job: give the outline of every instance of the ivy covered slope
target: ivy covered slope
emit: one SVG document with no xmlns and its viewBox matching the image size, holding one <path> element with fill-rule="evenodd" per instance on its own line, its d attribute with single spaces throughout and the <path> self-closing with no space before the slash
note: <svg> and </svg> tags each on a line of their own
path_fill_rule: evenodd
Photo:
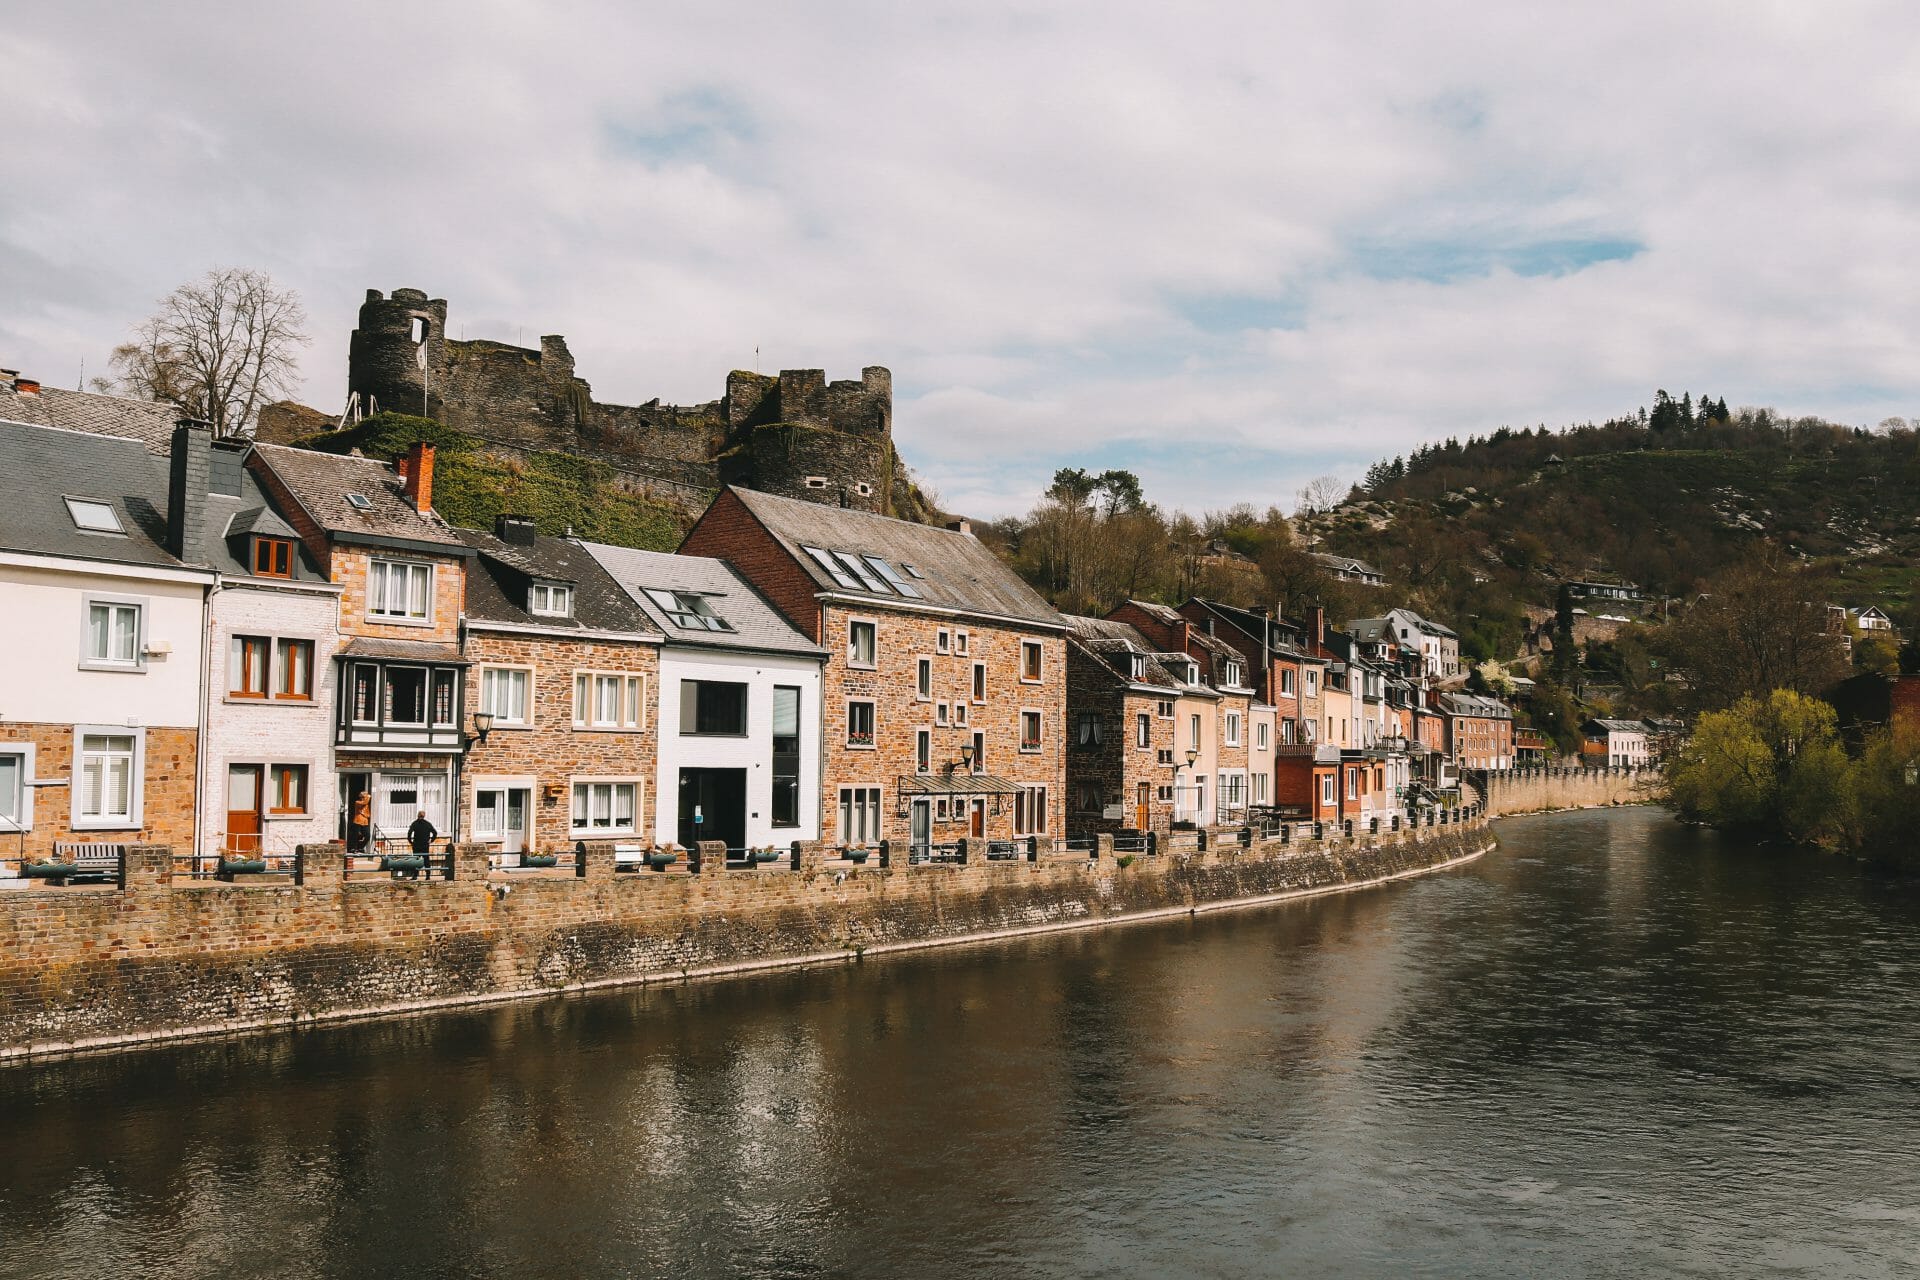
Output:
<svg viewBox="0 0 1920 1280">
<path fill-rule="evenodd" d="M 541 533 L 559 535 L 570 529 L 584 539 L 649 550 L 673 552 L 704 499 L 687 508 L 623 492 L 611 466 L 557 452 L 534 452 L 520 458 L 490 453 L 483 442 L 431 419 L 394 413 L 380 413 L 351 428 L 314 435 L 296 442 L 298 447 L 343 454 L 357 449 L 366 456 L 392 460 L 417 440 L 435 445 L 433 506 L 455 526 L 491 529 L 498 514 L 532 515 Z"/>
</svg>

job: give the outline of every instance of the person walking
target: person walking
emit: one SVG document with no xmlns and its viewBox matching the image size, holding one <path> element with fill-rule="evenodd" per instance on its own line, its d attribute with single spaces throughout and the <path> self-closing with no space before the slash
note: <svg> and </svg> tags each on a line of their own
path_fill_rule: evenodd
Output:
<svg viewBox="0 0 1920 1280">
<path fill-rule="evenodd" d="M 362 790 L 355 797 L 350 808 L 348 845 L 350 853 L 361 854 L 368 850 L 371 825 L 371 795 L 369 790 Z"/>
<path fill-rule="evenodd" d="M 412 824 L 408 828 L 407 835 L 412 853 L 424 859 L 430 856 L 432 841 L 437 837 L 437 830 L 428 818 L 425 811 L 421 810 Z M 406 873 L 408 878 L 416 878 L 419 874 L 416 870 Z"/>
</svg>

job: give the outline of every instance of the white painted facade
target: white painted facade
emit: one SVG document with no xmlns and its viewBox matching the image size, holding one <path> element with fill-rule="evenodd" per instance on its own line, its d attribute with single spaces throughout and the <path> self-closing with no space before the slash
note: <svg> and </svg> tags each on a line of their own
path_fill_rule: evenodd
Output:
<svg viewBox="0 0 1920 1280">
<path fill-rule="evenodd" d="M 1248 803 L 1252 806 L 1267 806 L 1275 803 L 1275 746 L 1278 741 L 1279 717 L 1275 706 L 1254 702 L 1249 707 L 1249 727 Z"/>
<path fill-rule="evenodd" d="M 226 581 L 213 595 L 207 648 L 208 682 L 200 803 L 203 852 L 225 850 L 230 807 L 244 801 L 248 778 L 257 768 L 259 785 L 273 788 L 275 766 L 305 768 L 304 813 L 276 813 L 271 796 L 262 802 L 260 852 L 270 856 L 291 854 L 297 845 L 335 840 L 341 829 L 339 786 L 333 762 L 333 733 L 337 677 L 339 587 L 329 583 L 267 585 L 257 580 Z M 237 635 L 265 639 L 272 658 L 268 698 L 235 696 L 234 640 Z M 283 686 L 281 640 L 311 643 L 310 700 L 275 696 Z"/>
<path fill-rule="evenodd" d="M 820 769 L 823 731 L 821 665 L 817 659 L 697 648 L 667 643 L 660 651 L 657 799 L 654 809 L 654 840 L 661 845 L 678 842 L 680 773 L 683 768 L 745 769 L 746 773 L 746 842 L 749 847 L 773 846 L 784 849 L 795 840 L 819 839 Z M 800 689 L 798 824 L 777 827 L 772 824 L 774 687 L 791 686 Z M 730 682 L 747 684 L 747 732 L 739 737 L 682 734 L 682 681 Z"/>
</svg>

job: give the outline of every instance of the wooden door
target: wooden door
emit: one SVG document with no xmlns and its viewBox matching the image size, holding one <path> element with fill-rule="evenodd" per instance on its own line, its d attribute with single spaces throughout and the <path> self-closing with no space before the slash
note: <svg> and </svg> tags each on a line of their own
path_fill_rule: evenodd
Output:
<svg viewBox="0 0 1920 1280">
<path fill-rule="evenodd" d="M 263 765 L 233 765 L 229 770 L 225 851 L 229 856 L 252 858 L 260 855 L 262 825 L 261 818 Z"/>
<path fill-rule="evenodd" d="M 974 799 L 970 804 L 969 827 L 969 835 L 975 838 L 984 838 L 984 832 L 986 803 L 984 799 Z"/>
<path fill-rule="evenodd" d="M 1135 816 L 1134 828 L 1143 832 L 1150 830 L 1150 809 L 1151 783 L 1141 782 L 1136 785 Z"/>
</svg>

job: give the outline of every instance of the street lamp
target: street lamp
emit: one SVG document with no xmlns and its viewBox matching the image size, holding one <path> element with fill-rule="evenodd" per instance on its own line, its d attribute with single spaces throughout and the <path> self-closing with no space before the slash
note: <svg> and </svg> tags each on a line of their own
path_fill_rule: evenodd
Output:
<svg viewBox="0 0 1920 1280">
<path fill-rule="evenodd" d="M 476 712 L 473 718 L 474 734 L 466 738 L 466 746 L 470 747 L 477 744 L 484 744 L 493 726 L 495 717 L 491 712 Z"/>
</svg>

